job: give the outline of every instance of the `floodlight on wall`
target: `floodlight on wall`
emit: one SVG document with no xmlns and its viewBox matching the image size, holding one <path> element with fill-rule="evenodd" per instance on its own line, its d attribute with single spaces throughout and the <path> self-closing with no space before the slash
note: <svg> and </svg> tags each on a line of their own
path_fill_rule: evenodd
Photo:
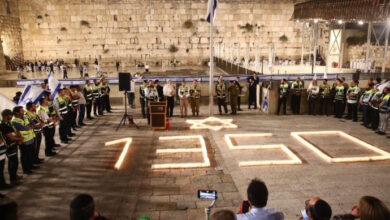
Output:
<svg viewBox="0 0 390 220">
<path fill-rule="evenodd" d="M 305 146 L 314 152 L 326 161 L 330 163 L 353 162 L 363 162 L 383 160 L 390 160 L 390 153 L 380 149 L 376 147 L 354 137 L 341 131 L 315 131 L 313 132 L 292 132 L 291 135 L 293 137 Z M 371 156 L 349 157 L 332 157 L 318 148 L 308 141 L 301 137 L 304 135 L 338 135 L 347 139 L 355 143 L 379 154 L 381 156 Z"/>
<path fill-rule="evenodd" d="M 105 146 L 109 146 L 114 145 L 121 143 L 126 143 L 125 146 L 124 146 L 119 158 L 116 163 L 114 167 L 115 169 L 119 170 L 127 153 L 129 148 L 132 141 L 132 138 L 123 138 L 118 140 L 107 142 L 106 141 Z"/>
<path fill-rule="evenodd" d="M 343 21 L 342 20 L 338 20 L 338 24 L 343 24 Z"/>
<path fill-rule="evenodd" d="M 228 145 L 229 149 L 234 150 L 254 150 L 259 149 L 257 150 L 272 149 L 279 149 L 288 155 L 290 159 L 286 160 L 267 160 L 245 161 L 239 161 L 239 166 L 243 167 L 254 166 L 258 166 L 281 165 L 291 165 L 302 164 L 302 162 L 289 148 L 282 144 L 262 145 L 234 145 L 231 140 L 231 138 L 254 137 L 272 137 L 272 133 L 257 133 L 255 134 L 227 134 L 224 136 L 226 144 Z"/>
<path fill-rule="evenodd" d="M 364 22 L 360 20 L 361 21 L 358 21 L 359 26 L 360 25 L 363 25 L 364 23 Z"/>
<path fill-rule="evenodd" d="M 201 145 L 201 148 L 189 148 L 167 149 L 159 149 L 155 152 L 158 154 L 180 153 L 188 153 L 197 152 L 202 153 L 203 161 L 204 162 L 196 163 L 174 163 L 158 164 L 154 164 L 152 165 L 152 169 L 162 169 L 193 168 L 197 168 L 210 167 L 210 160 L 209 160 L 205 141 L 202 135 L 194 135 L 192 136 L 164 136 L 159 138 L 160 141 L 175 140 L 179 140 L 198 139 Z"/>
<path fill-rule="evenodd" d="M 314 23 L 318 23 L 318 20 L 316 19 L 315 18 Z"/>
</svg>

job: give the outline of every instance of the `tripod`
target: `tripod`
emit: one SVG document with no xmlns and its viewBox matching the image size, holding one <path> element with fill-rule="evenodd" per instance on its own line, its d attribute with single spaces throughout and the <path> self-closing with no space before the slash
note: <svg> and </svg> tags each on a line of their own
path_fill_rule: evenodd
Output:
<svg viewBox="0 0 390 220">
<path fill-rule="evenodd" d="M 127 95 L 126 97 L 127 91 L 124 91 L 125 105 L 125 112 L 121 120 L 116 129 L 116 131 L 121 127 L 119 126 L 124 126 L 126 124 L 126 120 L 127 120 L 133 124 L 137 129 L 139 128 L 137 124 L 134 122 L 133 117 L 132 115 L 127 114 Z"/>
</svg>

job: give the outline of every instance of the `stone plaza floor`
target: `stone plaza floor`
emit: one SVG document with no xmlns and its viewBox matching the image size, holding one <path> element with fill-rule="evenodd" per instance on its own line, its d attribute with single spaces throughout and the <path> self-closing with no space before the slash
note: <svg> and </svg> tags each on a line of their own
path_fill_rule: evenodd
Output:
<svg viewBox="0 0 390 220">
<path fill-rule="evenodd" d="M 219 197 L 213 210 L 228 209 L 235 211 L 242 199 L 246 199 L 246 187 L 252 178 L 258 178 L 265 181 L 270 192 L 268 207 L 278 209 L 284 212 L 286 219 L 297 219 L 305 201 L 311 197 L 318 196 L 329 202 L 335 215 L 345 213 L 365 195 L 376 196 L 390 206 L 390 161 L 355 162 L 349 163 L 329 163 L 291 136 L 290 132 L 317 131 L 342 131 L 390 153 L 390 139 L 380 136 L 356 123 L 324 116 L 292 115 L 285 116 L 265 115 L 255 110 L 246 110 L 235 116 L 228 115 L 216 116 L 225 119 L 231 119 L 238 128 L 224 129 L 219 131 L 207 130 L 191 130 L 183 118 L 178 117 L 179 109 L 176 105 L 175 116 L 171 120 L 171 131 L 153 131 L 148 128 L 145 119 L 140 119 L 140 109 L 130 109 L 140 129 L 123 127 L 115 131 L 123 113 L 122 107 L 115 107 L 114 113 L 86 122 L 90 125 L 80 129 L 72 142 L 61 147 L 57 156 L 48 159 L 34 175 L 24 177 L 22 185 L 4 193 L 19 203 L 20 219 L 69 219 L 69 204 L 73 197 L 80 193 L 89 193 L 94 197 L 97 209 L 101 214 L 111 219 L 133 219 L 145 215 L 149 216 L 154 220 L 162 220 L 205 219 L 204 209 L 211 201 L 202 201 L 197 198 L 197 189 L 217 190 Z M 332 157 L 376 156 L 377 152 L 369 151 L 345 138 L 334 135 L 304 137 Z M 231 138 L 233 145 L 284 145 L 301 160 L 303 164 L 241 167 L 238 163 L 247 161 L 288 160 L 289 156 L 280 149 L 252 149 L 230 150 L 225 140 L 224 134 L 256 134 L 258 133 L 272 133 L 272 137 L 237 137 Z M 201 163 L 203 159 L 201 152 L 161 153 L 157 154 L 156 150 L 164 149 L 201 148 L 196 139 L 164 141 L 158 139 L 162 136 L 188 136 L 201 135 L 205 141 L 210 168 L 152 169 L 152 165 L 168 163 Z M 120 154 L 124 144 L 105 146 L 106 142 L 129 137 L 133 139 L 123 163 L 118 171 L 113 168 Z M 200 117 L 191 119 L 203 119 L 207 117 L 208 108 L 202 105 Z M 215 126 L 219 123 L 212 123 L 208 126 Z"/>
</svg>

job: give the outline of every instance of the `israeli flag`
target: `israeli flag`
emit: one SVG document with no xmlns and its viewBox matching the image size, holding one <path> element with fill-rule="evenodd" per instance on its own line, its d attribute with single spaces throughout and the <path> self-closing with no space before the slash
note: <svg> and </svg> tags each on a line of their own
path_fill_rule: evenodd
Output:
<svg viewBox="0 0 390 220">
<path fill-rule="evenodd" d="M 15 103 L 2 94 L 0 92 L 0 112 L 1 112 L 6 109 L 8 109 L 12 111 L 12 110 L 16 105 Z M 1 116 L 0 114 L 0 118 L 1 120 Z"/>
<path fill-rule="evenodd" d="M 24 106 L 28 103 L 31 102 L 35 104 L 37 104 L 44 94 L 44 90 L 42 88 L 33 86 L 34 85 L 28 84 L 25 87 L 25 88 L 17 105 Z"/>
<path fill-rule="evenodd" d="M 208 3 L 207 17 L 206 21 L 210 23 L 211 11 L 210 9 L 212 1 L 214 1 L 213 14 L 213 21 L 215 20 L 216 14 L 216 10 L 218 2 L 217 0 L 209 0 Z"/>
<path fill-rule="evenodd" d="M 384 92 L 382 91 L 386 88 L 390 88 L 390 81 L 387 81 L 387 82 L 380 84 L 377 85 L 378 90 L 381 92 Z"/>
<path fill-rule="evenodd" d="M 62 89 L 62 84 L 56 79 L 55 79 L 53 75 L 49 74 L 48 77 L 48 83 L 49 89 L 52 95 L 52 99 L 53 101 L 58 93 L 58 91 L 61 87 Z"/>
</svg>

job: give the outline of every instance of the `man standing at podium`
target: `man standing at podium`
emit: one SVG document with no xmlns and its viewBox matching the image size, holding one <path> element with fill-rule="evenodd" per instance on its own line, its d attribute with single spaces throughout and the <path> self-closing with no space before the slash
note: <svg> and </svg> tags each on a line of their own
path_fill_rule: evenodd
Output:
<svg viewBox="0 0 390 220">
<path fill-rule="evenodd" d="M 188 101 L 189 93 L 189 89 L 186 85 L 186 82 L 183 80 L 181 85 L 178 90 L 178 95 L 180 99 L 180 107 L 181 117 L 183 118 L 184 116 L 187 117 Z"/>
<path fill-rule="evenodd" d="M 149 102 L 154 101 L 159 101 L 158 93 L 154 85 L 152 79 L 151 81 L 150 79 L 149 84 L 145 89 L 144 91 L 145 95 L 146 112 L 147 116 L 148 124 L 150 124 L 150 117 Z"/>
<path fill-rule="evenodd" d="M 193 116 L 199 116 L 200 101 L 201 93 L 201 89 L 199 85 L 197 80 L 195 80 L 194 79 L 193 84 L 190 89 L 191 101 L 191 107 Z"/>
</svg>

